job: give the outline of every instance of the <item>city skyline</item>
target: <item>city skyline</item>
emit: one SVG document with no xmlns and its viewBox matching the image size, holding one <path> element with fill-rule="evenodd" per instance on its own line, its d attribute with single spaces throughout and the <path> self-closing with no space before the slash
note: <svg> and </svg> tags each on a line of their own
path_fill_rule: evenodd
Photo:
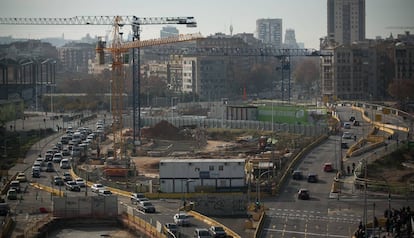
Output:
<svg viewBox="0 0 414 238">
<path fill-rule="evenodd" d="M 262 18 L 281 18 L 283 22 L 283 40 L 286 29 L 294 29 L 297 42 L 303 42 L 306 48 L 319 48 L 319 38 L 327 36 L 327 0 L 296 0 L 286 1 L 278 0 L 238 1 L 234 0 L 224 1 L 201 1 L 196 4 L 189 0 L 178 0 L 171 2 L 165 2 L 160 0 L 148 2 L 125 0 L 114 3 L 93 0 L 83 1 L 79 0 L 67 1 L 58 0 L 54 1 L 42 0 L 30 1 L 16 0 L 3 2 L 0 11 L 0 17 L 61 17 L 86 16 L 121 15 L 134 15 L 140 17 L 161 17 L 194 16 L 198 24 L 198 28 L 187 28 L 175 25 L 181 33 L 188 33 L 201 32 L 205 37 L 219 32 L 230 34 L 230 25 L 234 26 L 233 34 L 242 33 L 256 33 L 256 20 Z M 378 36 L 387 38 L 391 33 L 395 36 L 407 30 L 414 30 L 414 16 L 411 12 L 414 8 L 414 0 L 366 0 L 366 37 L 372 39 Z M 77 40 L 89 33 L 92 37 L 97 36 L 104 36 L 110 33 L 111 26 L 22 26 L 0 25 L 0 36 L 12 36 L 16 38 L 22 38 L 37 39 L 49 37 L 60 37 L 64 35 L 65 39 Z M 159 38 L 160 29 L 166 25 L 150 26 L 142 26 L 141 39 Z M 129 27 L 124 27 L 124 31 L 127 35 L 131 31 Z M 391 26 L 403 28 L 387 28 Z"/>
</svg>

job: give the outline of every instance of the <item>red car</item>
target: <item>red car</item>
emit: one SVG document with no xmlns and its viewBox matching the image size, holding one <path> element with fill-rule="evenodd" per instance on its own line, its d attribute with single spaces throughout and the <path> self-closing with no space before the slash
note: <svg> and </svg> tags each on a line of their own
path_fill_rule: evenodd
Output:
<svg viewBox="0 0 414 238">
<path fill-rule="evenodd" d="M 332 172 L 334 170 L 333 167 L 332 163 L 325 163 L 323 168 L 324 172 Z"/>
</svg>

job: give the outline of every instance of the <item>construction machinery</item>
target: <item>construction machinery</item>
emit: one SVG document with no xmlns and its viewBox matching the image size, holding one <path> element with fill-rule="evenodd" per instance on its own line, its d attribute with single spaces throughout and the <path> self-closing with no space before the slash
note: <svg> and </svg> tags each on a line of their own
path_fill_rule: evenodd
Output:
<svg viewBox="0 0 414 238">
<path fill-rule="evenodd" d="M 119 154 L 115 152 L 119 149 L 123 148 L 122 135 L 122 115 L 123 111 L 122 98 L 124 88 L 123 84 L 124 78 L 123 65 L 123 54 L 132 49 L 133 51 L 133 131 L 134 143 L 137 144 L 136 135 L 140 135 L 140 104 L 139 100 L 140 86 L 140 61 L 139 48 L 149 46 L 185 41 L 196 40 L 202 36 L 198 34 L 192 35 L 181 35 L 174 37 L 164 39 L 140 41 L 140 25 L 147 25 L 176 24 L 186 25 L 188 27 L 197 27 L 194 17 L 145 17 L 141 18 L 134 16 L 77 16 L 68 18 L 34 18 L 0 17 L 0 24 L 7 25 L 109 25 L 113 26 L 113 32 L 111 46 L 106 49 L 112 53 L 113 61 L 113 79 L 111 83 L 111 97 L 113 121 L 114 144 L 115 158 Z M 133 42 L 122 43 L 122 34 L 119 29 L 125 25 L 131 25 L 133 33 Z M 103 54 L 104 49 L 98 47 L 97 53 Z"/>
</svg>

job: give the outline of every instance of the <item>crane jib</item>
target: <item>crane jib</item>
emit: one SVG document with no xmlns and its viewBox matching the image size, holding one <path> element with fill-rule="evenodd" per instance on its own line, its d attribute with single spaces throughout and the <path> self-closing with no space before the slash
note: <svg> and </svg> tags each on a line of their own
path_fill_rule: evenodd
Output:
<svg viewBox="0 0 414 238">
<path fill-rule="evenodd" d="M 186 24 L 190 26 L 197 25 L 193 17 L 147 17 L 125 16 L 74 16 L 76 17 L 62 18 L 30 18 L 22 17 L 24 18 L 14 17 L 0 17 L 0 24 L 7 25 L 113 25 L 115 21 L 119 24 L 126 25 L 140 25 L 163 24 Z"/>
</svg>

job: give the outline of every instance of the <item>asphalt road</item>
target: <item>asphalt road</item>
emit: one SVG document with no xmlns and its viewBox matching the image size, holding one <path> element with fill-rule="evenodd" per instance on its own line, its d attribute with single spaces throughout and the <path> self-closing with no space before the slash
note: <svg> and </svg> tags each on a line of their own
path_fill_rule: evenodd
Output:
<svg viewBox="0 0 414 238">
<path fill-rule="evenodd" d="M 91 192 L 90 188 L 81 188 L 81 192 L 66 191 L 64 186 L 56 186 L 51 183 L 54 175 L 61 175 L 68 169 L 60 169 L 58 163 L 54 163 L 55 172 L 47 172 L 43 171 L 40 178 L 31 178 L 31 166 L 39 154 L 44 155 L 47 150 L 52 148 L 60 139 L 63 132 L 59 132 L 48 138 L 44 139 L 32 147 L 28 153 L 23 163 L 17 165 L 8 172 L 11 175 L 19 171 L 25 171 L 27 177 L 29 181 L 21 184 L 24 192 L 19 195 L 21 199 L 8 201 L 13 212 L 15 220 L 17 221 L 16 228 L 13 233 L 14 236 L 22 233 L 28 227 L 38 221 L 44 219 L 47 215 L 39 212 L 39 208 L 44 208 L 48 211 L 52 211 L 52 201 L 54 197 L 50 194 L 46 192 L 30 186 L 28 182 L 34 182 L 59 189 L 64 192 L 68 197 L 77 196 L 97 196 L 97 194 Z M 153 214 L 137 212 L 138 216 L 155 226 L 158 222 L 162 224 L 173 222 L 173 217 L 178 211 L 182 201 L 173 199 L 169 200 L 162 199 L 158 200 L 150 200 L 156 208 L 157 212 Z M 58 122 L 48 119 L 44 114 L 36 117 L 32 117 L 24 121 L 20 120 L 11 123 L 14 128 L 7 128 L 19 130 L 29 130 L 32 128 L 39 128 L 39 126 L 47 128 L 53 128 Z M 179 227 L 180 237 L 193 237 L 195 228 L 208 228 L 208 224 L 192 218 L 190 226 L 184 227 Z M 129 197 L 118 196 L 119 205 L 119 209 L 123 209 L 124 205 L 135 207 L 136 205 L 131 204 Z M 94 121 L 88 124 L 89 128 L 94 128 Z M 70 125 L 77 125 L 77 120 Z"/>
<path fill-rule="evenodd" d="M 356 191 L 350 196 L 339 196 L 335 198 L 330 198 L 330 192 L 335 173 L 322 172 L 323 164 L 327 162 L 334 164 L 335 168 L 339 168 L 341 155 L 345 155 L 346 151 L 340 147 L 340 142 L 347 142 L 350 146 L 356 142 L 352 139 L 341 139 L 341 135 L 332 135 L 329 139 L 313 150 L 300 162 L 296 169 L 303 171 L 305 176 L 310 172 L 318 173 L 319 177 L 319 183 L 308 183 L 306 179 L 301 181 L 290 179 L 284 184 L 278 196 L 274 198 L 265 201 L 265 206 L 269 208 L 267 212 L 263 233 L 261 237 L 321 237 L 351 237 L 358 226 L 359 222 L 364 220 L 364 210 L 367 209 L 367 219 L 370 220 L 375 216 L 382 217 L 384 210 L 389 206 L 387 196 L 376 197 L 369 193 L 366 197 L 364 193 Z M 340 116 L 344 121 L 348 121 L 351 115 L 361 122 L 361 126 L 352 126 L 351 129 L 343 129 L 343 131 L 350 131 L 358 137 L 366 136 L 369 131 L 370 125 L 363 121 L 361 115 L 357 112 L 353 111 L 348 107 L 339 107 L 337 110 Z M 299 188 L 307 188 L 310 192 L 310 200 L 300 200 L 296 197 Z M 393 200 L 392 205 L 398 208 L 413 202 L 408 199 L 400 198 Z M 344 166 L 350 165 L 358 160 L 355 158 L 344 158 Z"/>
<path fill-rule="evenodd" d="M 370 214 L 381 214 L 388 204 L 383 198 L 369 197 L 365 202 L 361 193 L 350 197 L 339 197 L 339 199 L 329 199 L 329 193 L 335 173 L 322 172 L 323 163 L 331 162 L 337 169 L 340 163 L 341 154 L 344 155 L 346 151 L 340 148 L 341 135 L 333 135 L 317 148 L 311 151 L 301 162 L 297 168 L 303 171 L 305 177 L 310 171 L 319 174 L 319 182 L 315 184 L 306 181 L 288 180 L 282 187 L 280 194 L 276 197 L 263 200 L 264 205 L 268 208 L 264 229 L 262 237 L 350 237 L 362 219 L 366 204 L 376 204 L 375 209 L 370 209 Z M 15 218 L 17 222 L 16 233 L 22 232 L 24 228 L 45 216 L 38 211 L 40 207 L 45 207 L 51 211 L 52 195 L 27 185 L 27 190 L 23 195 L 23 200 L 10 201 L 10 205 L 15 212 Z M 141 214 L 140 216 L 155 226 L 157 220 L 162 224 L 173 221 L 172 217 L 177 211 L 180 204 L 180 200 L 154 200 L 153 202 L 158 212 L 154 214 Z M 55 143 L 59 137 L 55 137 L 44 139 L 30 150 L 24 164 L 19 164 L 10 172 L 22 171 L 29 168 L 39 153 L 43 153 Z M 365 136 L 369 129 L 369 125 L 362 121 L 361 116 L 345 107 L 341 107 L 337 110 L 345 121 L 352 115 L 356 116 L 357 120 L 361 121 L 361 126 L 348 129 L 358 137 Z M 36 117 L 32 121 L 16 121 L 16 129 L 22 128 L 26 130 L 32 127 L 38 128 L 43 125 L 53 127 L 56 121 L 48 120 L 43 121 L 43 117 Z M 243 233 L 241 225 L 244 219 L 217 219 L 230 228 L 237 227 L 236 231 L 243 237 L 251 237 L 250 233 Z M 180 228 L 184 238 L 192 236 L 195 227 L 208 227 L 205 223 L 193 219 L 191 227 Z M 311 200 L 298 200 L 296 195 L 299 188 L 308 188 L 311 195 Z M 36 181 L 50 186 L 50 174 L 43 172 L 41 178 Z M 67 192 L 68 196 L 97 196 L 91 192 L 86 193 L 84 188 L 80 193 L 74 192 Z M 399 206 L 411 201 L 393 200 L 393 204 Z M 131 205 L 129 199 L 120 197 L 120 202 Z M 353 161 L 344 160 L 345 166 Z M 355 140 L 345 140 L 351 145 Z M 61 173 L 60 169 L 56 166 L 57 173 Z M 28 171 L 26 176 L 31 177 Z"/>
</svg>

